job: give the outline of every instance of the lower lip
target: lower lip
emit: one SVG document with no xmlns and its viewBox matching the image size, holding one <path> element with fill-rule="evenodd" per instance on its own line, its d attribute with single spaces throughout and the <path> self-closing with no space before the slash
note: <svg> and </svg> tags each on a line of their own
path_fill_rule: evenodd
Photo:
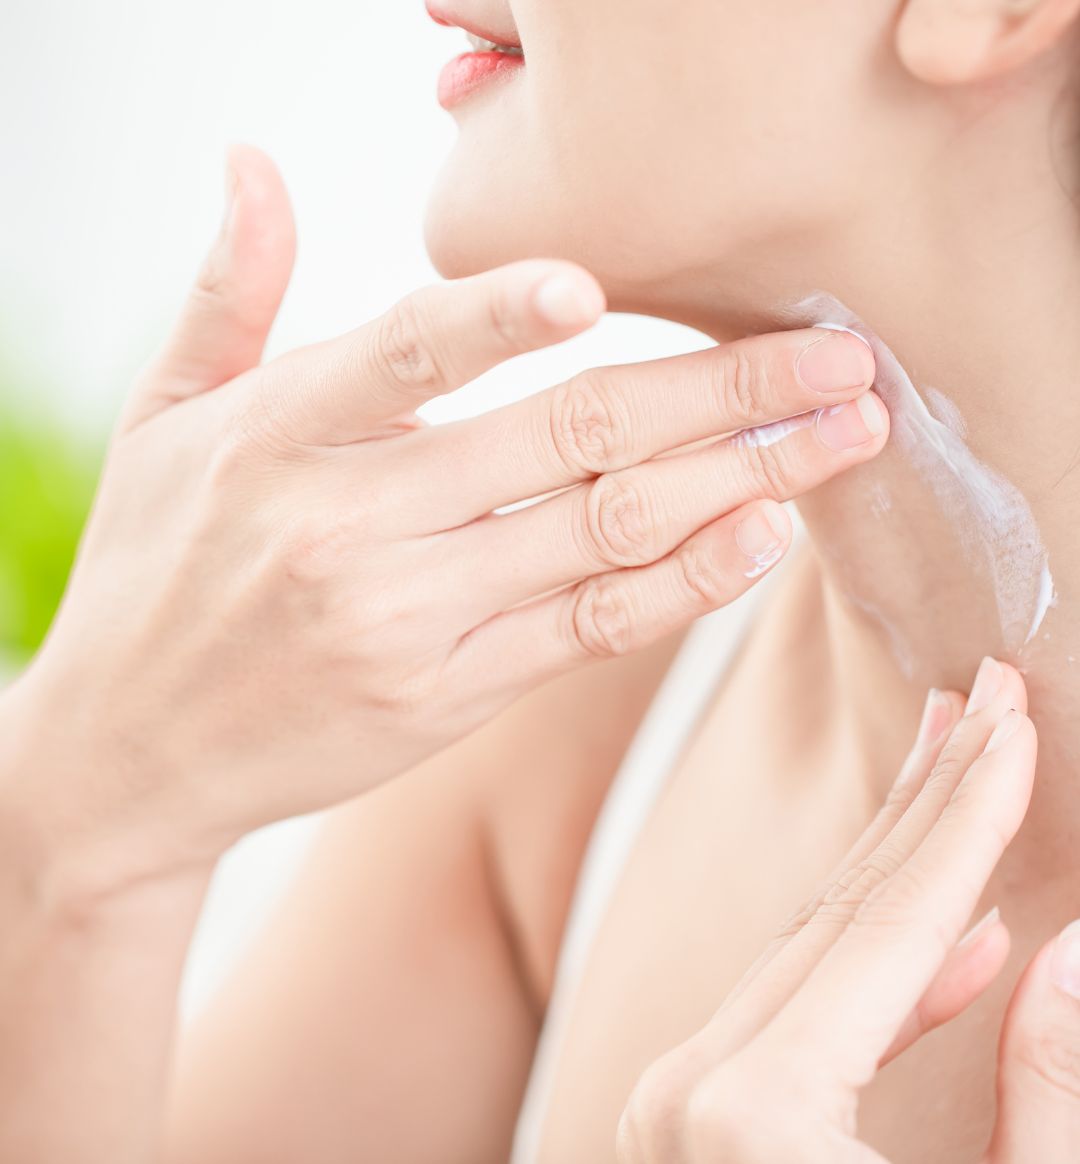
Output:
<svg viewBox="0 0 1080 1164">
<path fill-rule="evenodd" d="M 454 108 L 472 94 L 497 78 L 507 79 L 524 67 L 524 56 L 496 52 L 474 52 L 461 55 L 448 63 L 440 75 L 438 87 L 438 97 L 440 105 L 447 110 Z"/>
</svg>

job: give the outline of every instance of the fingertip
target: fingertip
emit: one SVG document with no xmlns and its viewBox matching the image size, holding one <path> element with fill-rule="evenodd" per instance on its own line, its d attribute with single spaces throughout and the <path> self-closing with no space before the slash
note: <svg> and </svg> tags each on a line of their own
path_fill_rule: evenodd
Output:
<svg viewBox="0 0 1080 1164">
<path fill-rule="evenodd" d="M 1026 713 L 1028 708 L 1028 695 L 1025 678 L 1017 668 L 1008 663 L 998 660 L 997 661 L 1003 672 L 1005 684 L 1009 691 L 1013 706 L 1022 713 Z"/>
<path fill-rule="evenodd" d="M 606 297 L 597 279 L 582 267 L 564 262 L 546 273 L 532 291 L 532 304 L 543 321 L 556 328 L 576 333 L 594 324 L 606 311 Z"/>
<path fill-rule="evenodd" d="M 871 348 L 860 336 L 847 330 L 815 327 L 803 333 L 806 338 L 799 350 L 795 365 L 796 378 L 813 394 L 829 394 L 862 392 L 872 387 L 876 376 L 876 362 Z"/>
<path fill-rule="evenodd" d="M 815 426 L 820 441 L 829 450 L 861 461 L 877 455 L 887 442 L 890 428 L 889 412 L 875 391 L 867 391 L 850 401 L 820 410 L 816 415 Z"/>
<path fill-rule="evenodd" d="M 1034 730 L 1031 722 L 1024 713 L 1012 709 L 1007 712 L 998 723 L 991 734 L 983 750 L 984 755 L 1002 751 L 1009 747 L 1022 742 L 1027 734 L 1026 729 Z"/>
<path fill-rule="evenodd" d="M 786 554 L 790 547 L 793 533 L 792 521 L 784 506 L 772 499 L 762 499 L 745 507 L 737 517 L 734 533 L 735 541 L 745 560 L 744 576 L 750 579 L 756 579 L 771 570 Z"/>
<path fill-rule="evenodd" d="M 1053 942 L 1049 966 L 1049 976 L 1052 983 L 1058 990 L 1073 1000 L 1080 1001 L 1080 920 L 1070 923 Z"/>
<path fill-rule="evenodd" d="M 872 438 L 882 446 L 887 442 L 891 426 L 891 418 L 885 403 L 876 391 L 870 390 L 858 398 L 858 404 Z"/>
<path fill-rule="evenodd" d="M 279 168 L 266 152 L 247 142 L 232 142 L 226 148 L 226 217 L 231 262 L 247 303 L 260 323 L 268 310 L 275 311 L 283 296 L 295 262 L 297 241 L 295 221 L 290 196 Z"/>
</svg>

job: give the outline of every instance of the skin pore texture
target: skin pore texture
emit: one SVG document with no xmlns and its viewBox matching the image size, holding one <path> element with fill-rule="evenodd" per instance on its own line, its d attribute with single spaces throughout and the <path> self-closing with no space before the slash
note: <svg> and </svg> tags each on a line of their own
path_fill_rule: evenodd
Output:
<svg viewBox="0 0 1080 1164">
<path fill-rule="evenodd" d="M 772 633 L 800 650 L 777 658 L 738 718 L 754 755 L 753 732 L 814 707 L 813 739 L 822 770 L 841 773 L 814 811 L 841 816 L 848 804 L 881 802 L 898 769 L 928 686 L 968 690 L 980 658 L 995 654 L 1023 670 L 1041 743 L 1032 809 L 987 892 L 1013 930 L 1014 956 L 985 1015 L 881 1082 L 898 1089 L 872 1117 L 877 1142 L 893 1152 L 912 1135 L 910 1103 L 928 1112 L 927 1081 L 951 1053 L 960 1079 L 989 1057 L 1008 991 L 1033 950 L 1080 911 L 1080 541 L 1080 332 L 1080 45 L 1071 2 L 843 0 L 685 0 L 673 7 L 648 0 L 513 0 L 512 16 L 527 62 L 514 81 L 457 111 L 461 137 L 430 208 L 430 251 L 446 274 L 460 274 L 513 257 L 543 253 L 579 260 L 601 278 L 613 309 L 668 318 L 697 328 L 717 341 L 810 323 L 851 328 L 873 345 L 894 435 L 882 455 L 800 500 L 814 567 L 798 572 L 787 607 L 813 620 Z M 985 1129 L 993 1079 L 982 1071 L 959 1144 L 972 1151 Z M 498 33 L 512 13 L 501 0 L 476 0 L 467 12 Z M 792 422 L 735 438 L 783 450 Z M 930 1140 L 900 1159 L 927 1159 L 955 1117 L 937 1113 Z M 711 736 L 716 769 L 734 743 Z M 556 1133 L 547 1159 L 567 1159 Z M 689 807 L 675 832 L 695 827 Z M 644 880 L 664 877 L 659 857 Z"/>
</svg>

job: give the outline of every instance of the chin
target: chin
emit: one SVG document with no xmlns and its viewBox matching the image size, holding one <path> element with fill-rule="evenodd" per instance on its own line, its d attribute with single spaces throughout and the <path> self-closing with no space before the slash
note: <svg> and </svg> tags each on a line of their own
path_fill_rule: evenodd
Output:
<svg viewBox="0 0 1080 1164">
<path fill-rule="evenodd" d="M 440 176 L 428 202 L 424 229 L 426 249 L 433 264 L 445 278 L 459 278 L 525 258 L 548 257 L 584 261 L 580 248 L 574 245 L 569 231 L 562 228 L 560 211 L 528 190 L 528 183 L 521 181 L 522 168 L 480 159 L 464 159 L 452 154 Z"/>
<path fill-rule="evenodd" d="M 630 199 L 610 194 L 611 189 L 628 189 L 623 175 L 575 171 L 548 157 L 542 148 L 529 149 L 505 135 L 483 134 L 471 125 L 464 129 L 437 179 L 427 205 L 424 235 L 429 257 L 440 274 L 448 278 L 462 277 L 522 259 L 549 258 L 573 261 L 588 269 L 603 285 L 614 310 L 622 299 L 636 304 L 647 289 L 664 283 L 671 270 L 665 270 L 672 249 L 656 224 L 669 220 Z"/>
</svg>

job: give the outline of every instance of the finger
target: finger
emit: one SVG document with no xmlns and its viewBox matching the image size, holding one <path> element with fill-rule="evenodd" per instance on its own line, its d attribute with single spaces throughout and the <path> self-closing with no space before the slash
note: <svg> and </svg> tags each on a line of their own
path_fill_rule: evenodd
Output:
<svg viewBox="0 0 1080 1164">
<path fill-rule="evenodd" d="M 766 444 L 734 439 L 676 456 L 664 457 L 609 474 L 525 508 L 465 527 L 459 534 L 458 559 L 466 569 L 479 559 L 490 563 L 483 590 L 475 592 L 477 620 L 488 617 L 517 603 L 591 575 L 644 566 L 664 558 L 711 521 L 755 499 L 791 500 L 838 474 L 877 455 L 887 441 L 888 413 L 875 394 L 866 392 L 860 398 L 791 429 L 784 438 Z"/>
<path fill-rule="evenodd" d="M 462 638 L 448 664 L 448 682 L 455 673 L 475 684 L 477 674 L 488 675 L 494 689 L 530 687 L 559 673 L 587 663 L 637 651 L 700 616 L 735 600 L 781 560 L 791 545 L 792 523 L 782 506 L 773 501 L 758 501 L 735 511 L 700 531 L 668 557 L 647 567 L 619 571 L 595 577 L 490 619 Z"/>
<path fill-rule="evenodd" d="M 453 489 L 442 491 L 432 516 L 448 529 L 499 507 L 634 465 L 682 446 L 814 412 L 860 396 L 872 385 L 876 367 L 870 348 L 856 336 L 819 329 L 808 329 L 754 337 L 692 354 L 626 366 L 590 370 L 557 387 L 473 419 L 436 428 L 405 454 L 410 458 L 453 467 Z"/>
<path fill-rule="evenodd" d="M 811 1048 L 853 1087 L 870 1080 L 905 1019 L 932 982 L 963 929 L 1000 857 L 1022 822 L 1030 799 L 1037 747 L 1034 727 L 1026 716 L 1011 710 L 999 723 L 981 756 L 970 765 L 945 809 L 917 850 L 866 897 L 851 923 L 760 1037 L 771 1045 Z"/>
<path fill-rule="evenodd" d="M 865 841 L 854 848 L 853 859 L 786 928 L 772 962 L 762 967 L 745 986 L 752 998 L 736 998 L 738 1015 L 724 1019 L 724 1009 L 718 1017 L 725 1028 L 737 1023 L 741 1038 L 749 1037 L 764 1025 L 793 994 L 848 927 L 870 896 L 912 856 L 939 820 L 962 778 L 984 747 L 993 729 L 1011 706 L 1026 708 L 1026 691 L 1020 674 L 989 659 L 982 664 L 962 719 L 956 722 L 957 699 L 950 695 L 947 715 L 955 723 L 945 740 L 927 745 L 923 754 L 910 757 L 880 818 Z M 926 776 L 927 763 L 932 762 L 932 771 Z"/>
<path fill-rule="evenodd" d="M 124 420 L 124 427 L 133 427 L 171 404 L 220 386 L 258 364 L 290 278 L 295 256 L 295 227 L 288 195 L 279 172 L 269 157 L 251 146 L 235 145 L 229 150 L 227 166 L 228 205 L 222 227 L 170 335 L 143 371 Z"/>
<path fill-rule="evenodd" d="M 826 880 L 817 894 L 789 921 L 724 1002 L 703 1032 L 713 1057 L 729 1056 L 747 1043 L 779 1012 L 844 930 L 881 867 L 878 855 L 910 812 L 926 784 L 964 710 L 964 700 L 957 693 L 930 692 L 915 743 L 886 802 L 864 834 Z M 920 830 L 909 833 L 909 846 L 930 827 L 925 822 Z"/>
<path fill-rule="evenodd" d="M 969 1007 L 995 980 L 1006 962 L 1010 948 L 1010 936 L 996 908 L 989 912 L 954 948 L 925 994 L 906 1019 L 893 1043 L 883 1056 L 879 1066 L 883 1066 L 901 1054 L 926 1034 L 951 1021 Z"/>
<path fill-rule="evenodd" d="M 1035 957 L 1017 987 L 1005 1019 L 999 1053 L 998 1116 L 987 1164 L 1075 1164 L 1080 1143 L 1080 923 L 1073 923 Z"/>
<path fill-rule="evenodd" d="M 340 445 L 362 440 L 386 420 L 413 411 L 429 399 L 456 390 L 511 357 L 565 340 L 593 325 L 605 310 L 604 296 L 595 279 L 581 268 L 566 262 L 540 260 L 515 263 L 484 274 L 426 288 L 407 297 L 379 319 L 344 336 L 288 354 L 274 362 L 273 413 L 296 442 L 317 445 Z M 430 497 L 430 472 L 422 475 Z"/>
</svg>

